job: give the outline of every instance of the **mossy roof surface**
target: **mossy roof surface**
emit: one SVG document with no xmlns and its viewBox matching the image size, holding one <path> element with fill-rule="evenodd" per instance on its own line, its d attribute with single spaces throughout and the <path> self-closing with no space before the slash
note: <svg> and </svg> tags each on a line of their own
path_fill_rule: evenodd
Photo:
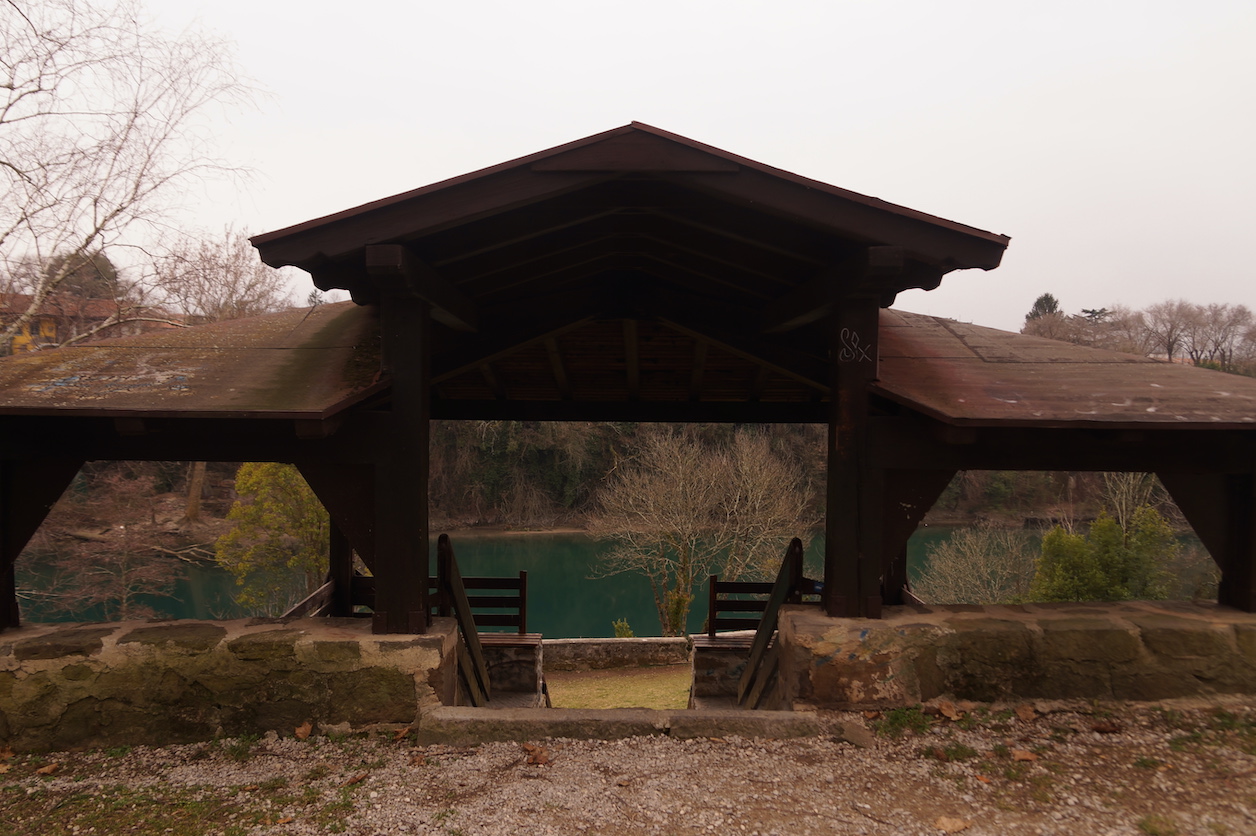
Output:
<svg viewBox="0 0 1256 836">
<path fill-rule="evenodd" d="M 0 414 L 149 416 L 326 417 L 379 388 L 378 327 L 371 310 L 345 302 L 201 326 L 164 330 L 0 359 Z"/>
</svg>

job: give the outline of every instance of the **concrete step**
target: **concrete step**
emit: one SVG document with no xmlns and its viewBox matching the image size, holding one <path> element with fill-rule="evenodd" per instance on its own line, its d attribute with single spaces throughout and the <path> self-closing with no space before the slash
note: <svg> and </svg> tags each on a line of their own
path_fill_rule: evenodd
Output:
<svg viewBox="0 0 1256 836">
<path fill-rule="evenodd" d="M 682 738 L 737 736 L 749 738 L 790 738 L 822 735 L 828 733 L 814 713 L 781 711 L 747 711 L 732 709 L 682 710 L 610 709 L 478 708 L 457 706 L 439 706 L 425 711 L 420 718 L 417 736 L 419 744 L 468 745 L 491 741 L 528 741 L 551 738 L 596 739 L 614 739 L 637 736 L 666 735 Z"/>
</svg>

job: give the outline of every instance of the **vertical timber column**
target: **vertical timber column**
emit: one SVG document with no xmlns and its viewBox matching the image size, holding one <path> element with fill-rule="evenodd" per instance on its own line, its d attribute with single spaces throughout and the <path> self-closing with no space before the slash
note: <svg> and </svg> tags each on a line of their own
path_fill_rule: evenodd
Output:
<svg viewBox="0 0 1256 836">
<path fill-rule="evenodd" d="M 12 540 L 14 532 L 14 522 L 11 518 L 15 508 L 10 498 L 11 474 L 11 463 L 0 459 L 0 630 L 20 626 L 19 610 L 16 597 L 15 572 L 15 563 L 17 555 L 12 548 Z"/>
<path fill-rule="evenodd" d="M 876 377 L 879 304 L 875 298 L 851 297 L 838 301 L 829 320 L 831 392 L 828 437 L 824 606 L 828 615 L 838 617 L 880 617 L 880 478 L 869 462 L 869 414 L 868 383 Z"/>
<path fill-rule="evenodd" d="M 430 306 L 402 286 L 385 289 L 381 303 L 381 335 L 385 366 L 392 377 L 392 402 L 387 435 L 375 462 L 375 610 L 373 626 L 374 633 L 426 633 L 428 619 L 429 553 L 428 497 L 430 414 Z"/>
<path fill-rule="evenodd" d="M 329 528 L 329 577 L 333 583 L 331 609 L 330 614 L 341 618 L 353 615 L 352 585 L 353 575 L 353 550 L 348 537 L 332 517 Z"/>
<path fill-rule="evenodd" d="M 1218 603 L 1248 612 L 1256 612 L 1256 473 L 1230 474 L 1227 479 L 1228 521 L 1226 536 L 1227 552 L 1221 563 L 1222 575 L 1218 591 Z"/>
<path fill-rule="evenodd" d="M 20 612 L 17 601 L 14 567 L 18 557 L 82 465 L 81 461 L 57 459 L 0 460 L 0 630 L 20 626 Z"/>
</svg>

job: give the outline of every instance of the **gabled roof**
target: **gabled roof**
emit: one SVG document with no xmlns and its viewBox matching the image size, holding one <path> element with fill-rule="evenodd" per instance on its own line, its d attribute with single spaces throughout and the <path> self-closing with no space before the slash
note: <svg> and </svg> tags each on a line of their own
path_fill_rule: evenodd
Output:
<svg viewBox="0 0 1256 836">
<path fill-rule="evenodd" d="M 935 287 L 944 273 L 958 268 L 996 268 L 1008 238 L 811 180 L 637 122 L 632 124 L 465 175 L 253 238 L 265 262 L 274 266 L 293 265 L 310 271 L 318 287 L 348 289 L 357 301 L 372 302 L 379 292 L 368 271 L 367 247 L 384 244 L 403 245 L 415 276 L 414 290 L 432 302 L 438 319 L 459 328 L 488 330 L 514 315 L 519 300 L 545 298 L 555 305 L 571 294 L 597 289 L 611 306 L 639 294 L 663 291 L 681 295 L 692 305 L 711 304 L 756 313 L 765 329 L 794 327 L 827 311 L 829 289 L 874 295 L 887 305 L 903 288 Z M 868 270 L 868 246 L 893 248 L 887 264 Z"/>
<path fill-rule="evenodd" d="M 1256 430 L 1256 379 L 993 329 L 936 317 L 889 310 L 880 312 L 880 370 L 872 391 L 949 424 L 974 426 L 1095 427 L 1130 429 L 1172 428 Z"/>
</svg>

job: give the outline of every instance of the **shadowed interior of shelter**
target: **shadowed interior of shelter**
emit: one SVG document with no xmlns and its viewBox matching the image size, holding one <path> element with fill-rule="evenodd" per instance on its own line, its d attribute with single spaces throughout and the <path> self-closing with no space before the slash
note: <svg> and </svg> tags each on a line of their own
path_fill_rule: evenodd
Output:
<svg viewBox="0 0 1256 836">
<path fill-rule="evenodd" d="M 351 555 L 358 554 L 375 576 L 370 602 L 375 632 L 423 633 L 429 626 L 428 432 L 432 418 L 820 423 L 829 426 L 823 612 L 832 617 L 872 617 L 905 599 L 907 538 L 956 471 L 966 469 L 1124 470 L 1157 472 L 1222 569 L 1221 604 L 1256 610 L 1255 381 L 891 310 L 897 292 L 937 286 L 952 270 L 996 268 L 1010 239 L 792 174 L 647 126 L 634 124 L 252 239 L 266 264 L 304 268 L 319 289 L 347 289 L 354 301 L 240 321 L 77 346 L 0 360 L 0 625 L 18 624 L 12 562 L 82 462 L 91 459 L 253 460 L 294 462 L 330 513 L 334 527 L 328 613 L 348 617 L 358 605 Z"/>
</svg>

